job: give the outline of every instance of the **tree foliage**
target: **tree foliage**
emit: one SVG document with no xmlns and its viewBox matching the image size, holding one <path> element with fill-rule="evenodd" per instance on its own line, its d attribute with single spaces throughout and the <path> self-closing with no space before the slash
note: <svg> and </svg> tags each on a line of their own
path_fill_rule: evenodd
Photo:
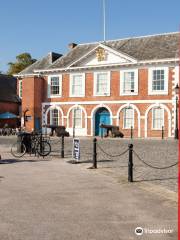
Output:
<svg viewBox="0 0 180 240">
<path fill-rule="evenodd" d="M 23 53 L 16 56 L 16 60 L 13 64 L 13 62 L 9 62 L 8 64 L 9 66 L 9 68 L 7 72 L 10 76 L 11 75 L 16 74 L 20 72 L 30 65 L 34 63 L 36 60 L 37 59 L 32 59 L 31 55 L 28 53 Z"/>
</svg>

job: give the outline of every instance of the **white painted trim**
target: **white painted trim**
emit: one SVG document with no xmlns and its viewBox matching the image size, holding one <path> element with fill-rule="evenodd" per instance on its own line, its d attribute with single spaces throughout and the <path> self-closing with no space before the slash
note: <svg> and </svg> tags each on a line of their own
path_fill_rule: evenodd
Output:
<svg viewBox="0 0 180 240">
<path fill-rule="evenodd" d="M 130 103 L 138 104 L 149 103 L 157 103 L 155 102 L 164 103 L 173 103 L 173 102 L 172 98 L 171 100 L 164 100 L 155 99 L 151 100 L 123 100 L 111 101 L 107 100 L 93 101 L 79 101 L 73 102 L 75 101 L 69 102 L 71 101 L 65 102 L 44 102 L 41 104 L 46 105 L 51 105 L 49 104 L 54 105 L 58 104 L 61 105 L 91 105 L 95 104 L 93 105 L 106 104 L 124 104 L 129 102 Z"/>
<path fill-rule="evenodd" d="M 50 110 L 56 109 L 60 110 L 58 111 L 61 112 L 61 116 L 62 120 L 61 121 L 63 126 L 64 124 L 64 114 L 62 109 L 60 109 L 62 108 L 56 105 L 58 104 L 54 105 L 50 105 L 45 112 L 45 117 L 44 121 L 45 119 L 45 124 L 47 124 L 47 117 Z M 42 107 L 44 107 L 43 104 Z"/>
<path fill-rule="evenodd" d="M 145 138 L 147 138 L 147 124 L 148 114 L 150 110 L 154 107 L 159 107 L 163 108 L 167 111 L 168 115 L 168 137 L 171 137 L 171 113 L 169 109 L 166 105 L 157 102 L 157 103 L 150 105 L 147 109 L 145 113 L 145 130 L 144 128 L 145 134 Z"/>
<path fill-rule="evenodd" d="M 118 109 L 117 114 L 117 126 L 119 126 L 120 121 L 119 117 L 121 110 L 122 110 L 127 107 L 131 107 L 135 110 L 136 110 L 138 117 L 138 137 L 142 136 L 139 134 L 141 134 L 140 129 L 141 131 L 140 124 L 141 124 L 140 121 L 140 116 L 141 118 L 140 112 L 138 108 L 138 107 L 133 104 L 129 102 L 130 103 L 127 103 L 123 105 Z"/>
<path fill-rule="evenodd" d="M 110 108 L 110 107 L 103 104 L 98 104 L 100 105 L 95 106 L 91 112 L 91 136 L 95 135 L 95 115 L 98 109 L 103 107 L 104 108 L 105 108 L 109 111 L 110 115 L 110 124 L 112 124 L 112 115 L 113 117 L 112 112 Z"/>
<path fill-rule="evenodd" d="M 168 88 L 169 72 L 169 68 L 167 67 L 152 67 L 148 68 L 148 95 L 168 95 Z M 152 85 L 153 71 L 155 70 L 164 70 L 164 90 L 152 90 Z"/>
<path fill-rule="evenodd" d="M 70 74 L 70 80 L 69 85 L 70 83 L 69 90 L 70 88 L 69 96 L 72 97 L 85 97 L 85 73 L 72 73 L 74 74 Z M 76 95 L 72 93 L 72 85 L 73 77 L 78 75 L 81 75 L 82 77 L 82 94 L 80 95 Z"/>
<path fill-rule="evenodd" d="M 109 71 L 102 71 L 98 72 L 94 72 L 93 77 L 94 75 L 93 90 L 94 96 L 110 96 L 111 92 L 110 94 L 111 80 L 111 72 Z M 104 94 L 98 94 L 97 91 L 97 75 L 100 74 L 107 74 L 107 79 L 108 83 L 106 84 L 108 84 L 107 89 L 108 87 L 108 92 Z"/>
<path fill-rule="evenodd" d="M 18 94 L 21 99 L 22 99 L 22 80 L 19 80 L 19 87 L 18 85 L 19 89 L 18 88 L 19 92 Z"/>
<path fill-rule="evenodd" d="M 116 55 L 122 58 L 122 57 L 126 59 L 131 62 L 136 63 L 137 63 L 137 60 L 134 58 L 130 56 L 129 55 L 122 52 L 118 51 L 115 50 L 110 47 L 103 45 L 105 44 L 100 43 L 91 50 L 78 59 L 73 62 L 69 65 L 68 64 L 67 69 L 69 69 L 75 64 L 79 62 L 88 56 L 93 52 L 100 47 L 110 52 L 111 52 Z"/>
<path fill-rule="evenodd" d="M 48 77 L 48 85 L 47 89 L 48 93 L 47 91 L 47 97 L 50 98 L 55 98 L 62 97 L 62 74 L 58 75 L 54 74 L 50 75 Z M 53 93 L 53 95 L 50 93 L 51 89 L 51 78 L 54 77 L 58 77 L 59 79 L 59 85 L 60 91 L 59 89 L 59 94 L 54 95 Z"/>
<path fill-rule="evenodd" d="M 113 49 L 112 48 L 105 45 L 101 43 L 100 43 L 98 47 L 96 48 L 100 47 L 103 48 L 108 51 L 111 52 L 116 55 L 120 57 L 120 58 L 124 58 L 131 62 L 136 63 L 137 63 L 137 59 L 136 59 L 129 55 L 121 51 L 117 51 Z"/>
<path fill-rule="evenodd" d="M 138 95 L 138 69 L 129 69 L 125 70 L 120 70 L 120 96 L 125 96 Z M 124 80 L 125 80 L 124 77 L 124 73 L 128 73 L 126 72 L 134 72 L 134 92 L 130 93 L 125 93 L 123 92 Z"/>
<path fill-rule="evenodd" d="M 69 70 L 86 69 L 107 67 L 111 67 L 126 66 L 132 65 L 132 66 L 136 65 L 153 64 L 160 64 L 169 63 L 173 63 L 173 64 L 177 62 L 178 63 L 180 59 L 178 58 L 170 58 L 168 59 L 150 60 L 140 61 L 136 63 L 125 63 L 115 64 L 111 64 L 95 66 L 76 67 L 68 68 L 62 68 L 46 69 L 47 70 L 42 69 L 34 70 L 35 74 L 36 72 L 39 73 L 58 72 L 65 72 Z"/>
</svg>

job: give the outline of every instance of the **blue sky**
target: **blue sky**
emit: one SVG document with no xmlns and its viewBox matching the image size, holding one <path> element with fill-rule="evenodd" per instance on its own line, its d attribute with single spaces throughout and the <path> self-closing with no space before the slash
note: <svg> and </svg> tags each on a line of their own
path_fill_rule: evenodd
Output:
<svg viewBox="0 0 180 240">
<path fill-rule="evenodd" d="M 52 51 L 58 52 L 63 54 L 67 52 L 67 47 L 68 43 L 73 42 L 79 43 L 97 41 L 103 40 L 102 13 L 102 0 L 53 0 L 49 1 L 39 0 L 7 0 L 1 1 L 0 10 L 0 70 L 6 71 L 8 62 L 15 60 L 15 56 L 23 52 L 27 52 L 31 53 L 32 57 L 38 59 Z M 137 1 L 129 0 L 124 1 L 120 0 L 106 0 L 106 16 L 107 40 L 112 39 L 117 39 L 126 37 L 178 31 L 180 24 L 180 0 L 175 0 L 168 1 L 162 0 L 135 0 Z"/>
</svg>

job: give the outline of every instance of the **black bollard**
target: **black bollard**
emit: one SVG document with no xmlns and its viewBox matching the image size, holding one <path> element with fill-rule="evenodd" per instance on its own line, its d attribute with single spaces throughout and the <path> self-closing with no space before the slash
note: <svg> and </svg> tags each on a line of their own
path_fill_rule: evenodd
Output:
<svg viewBox="0 0 180 240">
<path fill-rule="evenodd" d="M 129 155 L 128 170 L 128 182 L 133 182 L 133 144 L 129 144 L 128 146 L 129 150 Z"/>
<path fill-rule="evenodd" d="M 93 140 L 93 168 L 95 168 L 96 170 L 97 166 L 97 140 L 95 137 Z"/>
<path fill-rule="evenodd" d="M 131 125 L 131 140 L 133 137 L 133 127 Z"/>
<path fill-rule="evenodd" d="M 164 139 L 164 127 L 162 125 L 162 139 Z"/>
<path fill-rule="evenodd" d="M 62 135 L 61 142 L 61 158 L 64 158 L 64 135 Z"/>
<path fill-rule="evenodd" d="M 44 153 L 42 153 L 44 150 L 42 144 L 42 132 L 40 135 L 40 151 L 42 155 Z"/>
</svg>

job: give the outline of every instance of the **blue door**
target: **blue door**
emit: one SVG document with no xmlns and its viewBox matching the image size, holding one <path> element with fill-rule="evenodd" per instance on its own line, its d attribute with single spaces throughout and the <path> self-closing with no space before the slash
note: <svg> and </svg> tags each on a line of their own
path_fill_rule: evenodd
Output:
<svg viewBox="0 0 180 240">
<path fill-rule="evenodd" d="M 100 128 L 100 124 L 104 124 L 109 125 L 110 123 L 110 115 L 109 111 L 105 108 L 101 108 L 96 112 L 95 117 L 95 136 L 104 136 L 106 133 L 106 129 Z"/>
</svg>

